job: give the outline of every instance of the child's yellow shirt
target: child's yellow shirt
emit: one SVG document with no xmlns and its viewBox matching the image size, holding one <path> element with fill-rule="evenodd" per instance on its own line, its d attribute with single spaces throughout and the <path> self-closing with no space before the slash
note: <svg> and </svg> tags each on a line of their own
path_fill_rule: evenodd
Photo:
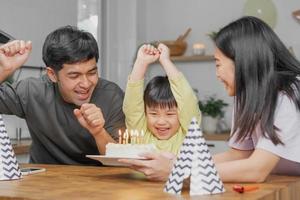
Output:
<svg viewBox="0 0 300 200">
<path fill-rule="evenodd" d="M 143 97 L 144 91 L 144 80 L 136 81 L 128 81 L 125 93 L 125 96 L 123 105 L 123 109 L 125 116 L 125 120 L 127 129 L 132 130 L 145 131 L 144 143 L 151 143 L 155 144 L 160 151 L 169 152 L 176 154 L 179 154 L 180 147 L 188 130 L 189 125 L 193 117 L 197 118 L 199 125 L 201 120 L 201 114 L 198 106 L 198 102 L 195 93 L 181 72 L 178 76 L 173 78 L 174 79 L 169 79 L 170 84 L 173 95 L 177 103 L 178 108 L 178 114 L 180 126 L 176 134 L 167 140 L 160 140 L 153 135 L 147 127 L 147 121 L 145 113 Z"/>
</svg>

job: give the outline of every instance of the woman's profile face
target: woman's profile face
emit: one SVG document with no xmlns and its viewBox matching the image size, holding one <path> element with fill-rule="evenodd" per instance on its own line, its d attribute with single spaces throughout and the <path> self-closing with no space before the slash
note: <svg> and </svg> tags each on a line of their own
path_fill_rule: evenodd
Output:
<svg viewBox="0 0 300 200">
<path fill-rule="evenodd" d="M 223 83 L 226 90 L 229 96 L 235 96 L 235 66 L 233 60 L 227 57 L 226 57 L 216 46 L 214 55 L 216 64 L 216 75 L 219 80 Z"/>
</svg>

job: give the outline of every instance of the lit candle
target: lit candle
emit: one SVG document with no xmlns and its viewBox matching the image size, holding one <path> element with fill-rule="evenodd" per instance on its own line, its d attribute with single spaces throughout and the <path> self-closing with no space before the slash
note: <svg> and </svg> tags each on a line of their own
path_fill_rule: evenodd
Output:
<svg viewBox="0 0 300 200">
<path fill-rule="evenodd" d="M 136 137 L 136 143 L 139 144 L 140 144 L 140 133 L 137 131 L 135 135 Z"/>
<path fill-rule="evenodd" d="M 138 140 L 139 132 L 140 131 L 136 130 L 134 132 L 135 139 L 135 143 L 139 144 L 139 140 L 138 142 L 139 138 Z"/>
<path fill-rule="evenodd" d="M 126 144 L 129 144 L 129 136 L 130 138 L 129 133 L 127 130 L 126 134 L 127 132 L 126 137 Z"/>
<path fill-rule="evenodd" d="M 141 130 L 140 139 L 141 144 L 144 143 L 144 137 L 145 133 L 144 130 Z"/>
<path fill-rule="evenodd" d="M 135 143 L 135 134 L 134 130 L 130 130 L 130 143 L 133 144 Z"/>
<path fill-rule="evenodd" d="M 128 130 L 126 129 L 123 135 L 123 144 L 128 144 L 129 136 Z"/>
<path fill-rule="evenodd" d="M 118 131 L 119 139 L 118 137 L 119 141 L 119 144 L 122 144 L 122 133 L 120 129 Z"/>
</svg>

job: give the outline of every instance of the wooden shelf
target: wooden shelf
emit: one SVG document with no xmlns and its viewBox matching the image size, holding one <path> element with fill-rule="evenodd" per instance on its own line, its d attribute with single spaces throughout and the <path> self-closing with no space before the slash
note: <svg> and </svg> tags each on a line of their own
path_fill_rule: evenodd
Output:
<svg viewBox="0 0 300 200">
<path fill-rule="evenodd" d="M 198 55 L 200 56 L 172 56 L 171 59 L 172 61 L 181 62 L 187 62 L 202 61 L 213 61 L 215 60 L 213 55 L 200 55 L 202 56 Z"/>
</svg>

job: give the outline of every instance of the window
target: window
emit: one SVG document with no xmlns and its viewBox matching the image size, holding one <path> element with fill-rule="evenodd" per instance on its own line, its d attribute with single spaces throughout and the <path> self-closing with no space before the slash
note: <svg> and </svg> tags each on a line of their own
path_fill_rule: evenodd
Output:
<svg viewBox="0 0 300 200">
<path fill-rule="evenodd" d="M 79 29 L 82 29 L 87 31 L 91 33 L 95 38 L 98 42 L 98 27 L 99 11 L 101 7 L 101 1 L 93 0 L 78 0 L 78 16 L 77 25 Z"/>
</svg>

